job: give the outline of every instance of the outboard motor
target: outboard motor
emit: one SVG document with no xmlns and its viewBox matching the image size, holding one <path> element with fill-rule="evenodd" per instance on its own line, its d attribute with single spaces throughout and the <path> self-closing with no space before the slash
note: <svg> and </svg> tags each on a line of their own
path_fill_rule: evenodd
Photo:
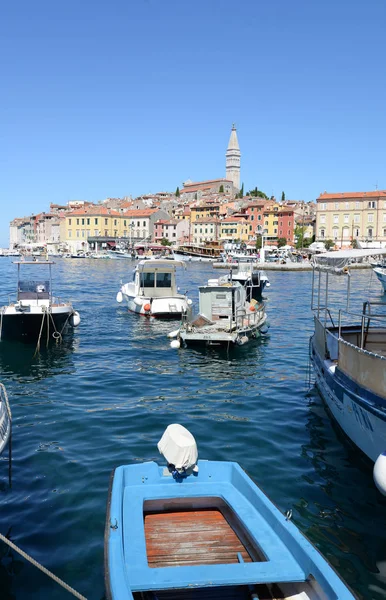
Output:
<svg viewBox="0 0 386 600">
<path fill-rule="evenodd" d="M 184 477 L 193 472 L 197 474 L 198 470 L 197 464 L 198 456 L 197 444 L 194 437 L 186 428 L 179 424 L 171 424 L 166 429 L 157 445 L 159 451 L 165 458 L 168 464 L 168 468 L 176 479 Z"/>
</svg>

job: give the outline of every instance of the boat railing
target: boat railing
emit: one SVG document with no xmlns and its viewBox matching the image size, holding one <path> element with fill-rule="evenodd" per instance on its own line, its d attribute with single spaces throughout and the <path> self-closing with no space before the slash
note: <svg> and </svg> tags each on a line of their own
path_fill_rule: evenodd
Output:
<svg viewBox="0 0 386 600">
<path fill-rule="evenodd" d="M 386 326 L 386 314 L 373 314 L 366 311 L 373 305 L 377 305 L 382 306 L 382 303 L 373 303 L 365 302 L 363 312 L 357 312 L 340 309 L 338 316 L 338 337 L 340 340 L 344 340 L 344 336 L 342 330 L 344 326 L 344 322 L 347 317 L 354 317 L 358 319 L 360 324 L 360 342 L 358 345 L 361 349 L 365 349 L 370 327 L 371 320 L 382 325 Z M 350 324 L 352 327 L 352 320 Z"/>
</svg>

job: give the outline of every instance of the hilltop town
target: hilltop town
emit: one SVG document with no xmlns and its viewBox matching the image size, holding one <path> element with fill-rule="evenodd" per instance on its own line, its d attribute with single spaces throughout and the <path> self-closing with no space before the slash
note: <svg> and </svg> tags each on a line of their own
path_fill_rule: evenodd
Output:
<svg viewBox="0 0 386 600">
<path fill-rule="evenodd" d="M 225 177 L 199 182 L 185 181 L 181 189 L 177 188 L 174 193 L 162 192 L 137 197 L 109 198 L 95 203 L 77 200 L 60 205 L 51 203 L 48 212 L 13 219 L 10 224 L 10 250 L 41 248 L 52 254 L 63 252 L 75 253 L 150 242 L 177 245 L 191 244 L 198 245 L 233 243 L 256 248 L 263 244 L 279 246 L 287 245 L 305 247 L 315 240 L 336 248 L 353 245 L 355 240 L 362 242 L 375 242 L 381 245 L 386 244 L 386 191 L 378 190 L 368 192 L 322 193 L 315 201 L 287 200 L 283 191 L 280 201 L 268 196 L 256 187 L 244 193 L 244 184 L 240 185 L 240 152 L 236 129 L 233 124 L 226 154 Z"/>
</svg>

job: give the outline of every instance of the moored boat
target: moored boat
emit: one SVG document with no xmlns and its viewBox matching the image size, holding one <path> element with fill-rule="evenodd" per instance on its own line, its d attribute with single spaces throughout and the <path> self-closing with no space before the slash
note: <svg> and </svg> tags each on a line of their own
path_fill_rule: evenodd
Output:
<svg viewBox="0 0 386 600">
<path fill-rule="evenodd" d="M 26 260 L 17 262 L 18 270 L 16 301 L 0 308 L 0 340 L 39 341 L 43 339 L 47 341 L 54 339 L 59 340 L 66 329 L 78 326 L 80 322 L 79 312 L 75 311 L 70 302 L 64 302 L 52 296 L 52 281 L 51 266 L 55 263 L 51 261 Z M 42 269 L 49 269 L 48 278 L 36 277 L 36 271 L 40 269 L 39 276 Z M 21 268 L 25 274 L 26 270 L 33 279 L 21 279 Z"/>
<path fill-rule="evenodd" d="M 386 267 L 384 266 L 378 266 L 374 268 L 373 269 L 373 270 L 376 276 L 382 285 L 383 287 L 384 292 L 386 292 Z"/>
<path fill-rule="evenodd" d="M 251 273 L 239 272 L 239 279 L 234 279 L 232 270 L 229 275 L 218 279 L 210 279 L 207 285 L 199 287 L 199 314 L 192 317 L 184 317 L 179 329 L 169 333 L 169 338 L 174 338 L 170 347 L 179 348 L 181 344 L 185 345 L 198 344 L 209 346 L 214 345 L 223 345 L 228 346 L 243 345 L 251 339 L 267 333 L 268 327 L 265 306 L 261 295 L 263 287 L 263 281 L 256 272 L 257 279 L 253 282 Z M 255 289 L 257 292 L 254 297 Z"/>
<path fill-rule="evenodd" d="M 123 600 L 132 599 L 193 600 L 201 598 L 243 600 L 251 599 L 318 600 L 353 600 L 354 596 L 333 569 L 290 520 L 290 515 L 284 516 L 236 462 L 198 460 L 197 446 L 191 433 L 181 425 L 173 424 L 167 428 L 158 444 L 159 451 L 166 458 L 167 468 L 152 462 L 120 466 L 113 473 L 108 497 L 105 536 L 105 579 L 107 600 Z"/>
<path fill-rule="evenodd" d="M 350 439 L 372 462 L 376 462 L 374 473 L 375 483 L 382 493 L 386 493 L 386 458 L 383 454 L 386 450 L 386 315 L 384 303 L 364 301 L 361 310 L 350 310 L 350 262 L 365 259 L 375 254 L 379 254 L 380 250 L 359 249 L 324 253 L 314 257 L 314 264 L 312 294 L 312 308 L 314 312 L 314 333 L 310 341 L 310 357 L 315 373 L 316 385 L 330 412 L 340 427 Z M 340 308 L 329 303 L 329 295 L 332 277 L 338 275 L 346 277 L 347 281 L 346 308 Z"/>
<path fill-rule="evenodd" d="M 176 268 L 185 266 L 183 262 L 174 260 L 153 259 L 139 261 L 133 273 L 133 281 L 121 285 L 116 298 L 118 302 L 126 301 L 130 311 L 144 316 L 177 319 L 190 312 L 191 301 L 186 294 L 179 293 L 176 280 Z"/>
</svg>

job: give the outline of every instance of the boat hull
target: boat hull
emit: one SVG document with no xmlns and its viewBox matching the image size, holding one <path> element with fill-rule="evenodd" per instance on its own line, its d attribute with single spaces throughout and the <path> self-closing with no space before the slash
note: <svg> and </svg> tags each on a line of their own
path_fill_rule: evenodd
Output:
<svg viewBox="0 0 386 600">
<path fill-rule="evenodd" d="M 386 292 L 386 269 L 379 267 L 375 268 L 373 270 L 381 284 L 382 284 L 384 292 Z"/>
<path fill-rule="evenodd" d="M 60 312 L 51 312 L 49 318 L 41 312 L 40 313 L 20 312 L 14 312 L 10 314 L 3 314 L 1 319 L 0 332 L 0 339 L 4 341 L 38 342 L 39 334 L 42 340 L 55 339 L 55 332 L 64 333 L 63 329 L 71 328 L 69 324 L 70 318 L 74 311 L 72 309 Z"/>
<path fill-rule="evenodd" d="M 216 346 L 227 346 L 231 345 L 236 347 L 241 346 L 253 339 L 257 339 L 266 334 L 268 330 L 265 313 L 258 324 L 235 331 L 221 331 L 208 327 L 203 330 L 191 331 L 182 328 L 179 333 L 179 337 L 187 346 L 191 345 Z"/>
<path fill-rule="evenodd" d="M 144 316 L 162 319 L 181 319 L 182 315 L 186 314 L 189 309 L 189 306 L 185 298 L 167 298 L 157 299 L 146 297 L 135 297 L 123 293 L 123 297 L 127 304 L 129 311 L 139 315 Z M 149 306 L 151 309 L 144 309 Z"/>
<path fill-rule="evenodd" d="M 310 347 L 310 358 L 314 369 L 316 386 L 320 393 L 331 414 L 342 430 L 354 444 L 358 448 L 371 460 L 375 462 L 379 455 L 386 450 L 386 401 L 362 388 L 341 372 L 331 361 L 325 360 L 320 356 L 313 338 L 311 338 Z"/>
</svg>

